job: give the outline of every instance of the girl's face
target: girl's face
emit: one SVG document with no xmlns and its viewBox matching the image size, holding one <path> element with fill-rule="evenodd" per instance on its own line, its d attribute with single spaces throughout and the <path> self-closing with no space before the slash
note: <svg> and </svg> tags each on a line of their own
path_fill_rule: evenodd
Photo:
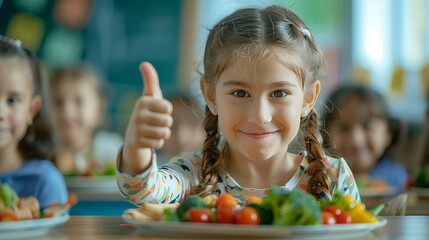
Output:
<svg viewBox="0 0 429 240">
<path fill-rule="evenodd" d="M 51 91 L 53 114 L 55 127 L 62 143 L 71 144 L 74 146 L 79 146 L 83 144 L 89 144 L 93 133 L 100 124 L 102 111 L 102 104 L 94 86 L 89 81 L 72 79 L 65 79 L 58 83 Z"/>
<path fill-rule="evenodd" d="M 32 98 L 32 89 L 29 69 L 20 62 L 13 60 L 0 60 L 0 149 L 5 149 L 9 147 L 15 147 L 24 135 L 28 126 L 41 104 L 39 97 Z"/>
<path fill-rule="evenodd" d="M 390 144 L 391 138 L 387 121 L 376 117 L 371 112 L 371 103 L 363 101 L 355 96 L 348 96 L 338 107 L 338 112 L 332 123 L 330 123 L 327 130 L 335 144 L 336 148 L 350 163 L 352 170 L 357 174 L 361 173 L 366 174 L 372 169 L 377 161 L 382 155 L 389 144 Z"/>
<path fill-rule="evenodd" d="M 252 161 L 259 161 L 274 158 L 272 157 L 284 158 L 290 143 L 298 133 L 303 106 L 308 103 L 313 104 L 315 99 L 310 99 L 307 103 L 304 99 L 304 92 L 300 81 L 294 72 L 285 66 L 274 53 L 270 56 L 256 64 L 249 65 L 249 60 L 242 58 L 227 66 L 221 74 L 216 84 L 215 95 L 212 99 L 208 90 L 204 92 L 210 108 L 216 107 L 217 111 L 219 128 L 229 145 L 232 159 L 246 159 Z"/>
</svg>

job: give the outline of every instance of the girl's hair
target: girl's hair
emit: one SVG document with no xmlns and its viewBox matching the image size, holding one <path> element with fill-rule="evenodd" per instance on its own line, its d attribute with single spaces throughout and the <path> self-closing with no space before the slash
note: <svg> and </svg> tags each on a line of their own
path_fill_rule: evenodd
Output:
<svg viewBox="0 0 429 240">
<path fill-rule="evenodd" d="M 52 131 L 50 122 L 46 112 L 46 107 L 42 104 L 42 108 L 35 116 L 31 125 L 29 125 L 25 134 L 18 144 L 18 149 L 25 159 L 35 158 L 51 160 L 53 156 L 54 142 L 52 138 Z M 32 95 L 33 97 L 37 95 L 42 98 L 42 102 L 45 98 L 46 88 L 46 78 L 43 69 L 39 60 L 28 51 L 22 48 L 20 41 L 13 40 L 3 36 L 0 36 L 0 57 L 1 61 L 16 61 L 16 63 L 21 65 L 23 68 L 27 68 L 30 75 L 30 84 L 32 87 Z"/>
<path fill-rule="evenodd" d="M 301 81 L 303 90 L 307 83 L 312 83 L 319 78 L 324 61 L 323 54 L 315 42 L 311 32 L 301 19 L 289 9 L 275 5 L 264 9 L 248 8 L 239 10 L 223 19 L 210 30 L 205 48 L 204 63 L 204 73 L 201 73 L 203 81 L 213 90 L 218 78 L 227 65 L 232 63 L 238 57 L 244 57 L 253 61 L 275 54 L 282 54 L 276 52 L 277 48 L 289 52 L 288 61 L 284 63 L 295 73 Z M 325 154 L 322 144 L 322 138 L 318 130 L 317 117 L 317 112 L 313 109 L 307 116 L 301 119 L 301 124 L 308 153 L 308 173 L 311 177 L 308 186 L 308 191 L 318 198 L 324 193 L 330 198 L 331 183 L 327 174 L 328 166 L 324 160 Z M 221 150 L 219 149 L 220 135 L 218 128 L 218 118 L 210 112 L 206 105 L 203 127 L 207 135 L 203 147 L 202 170 L 202 179 L 199 186 L 193 192 L 200 195 L 206 195 L 212 193 L 219 176 L 219 169 L 225 165 L 225 154 L 228 150 L 228 144 Z"/>
<path fill-rule="evenodd" d="M 75 82 L 79 82 L 86 81 L 93 85 L 96 92 L 103 100 L 106 96 L 106 87 L 103 80 L 97 72 L 89 66 L 84 64 L 78 64 L 76 65 L 63 68 L 57 69 L 52 76 L 49 83 L 51 90 L 64 81 L 69 81 L 71 80 Z"/>
<path fill-rule="evenodd" d="M 368 107 L 368 117 L 374 117 L 387 122 L 389 130 L 392 136 L 392 139 L 388 147 L 386 148 L 385 153 L 398 141 L 400 132 L 400 122 L 390 116 L 390 115 L 387 103 L 384 97 L 376 91 L 368 87 L 354 84 L 350 84 L 339 87 L 327 98 L 327 106 L 330 111 L 326 111 L 322 118 L 325 129 L 328 129 L 333 122 L 341 113 L 338 107 L 346 98 L 354 96 L 358 98 L 361 104 Z M 332 149 L 334 146 L 327 132 L 324 132 L 324 138 L 325 148 Z"/>
</svg>

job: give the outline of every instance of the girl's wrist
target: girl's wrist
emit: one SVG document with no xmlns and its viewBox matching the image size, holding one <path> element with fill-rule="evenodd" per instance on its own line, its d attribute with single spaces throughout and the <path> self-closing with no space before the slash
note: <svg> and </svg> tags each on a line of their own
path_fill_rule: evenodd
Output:
<svg viewBox="0 0 429 240">
<path fill-rule="evenodd" d="M 153 157 L 153 150 L 149 148 L 137 148 L 137 149 L 124 145 L 120 150 L 118 156 L 118 164 L 117 164 L 119 171 L 133 175 L 139 174 L 147 170 L 151 166 Z"/>
</svg>

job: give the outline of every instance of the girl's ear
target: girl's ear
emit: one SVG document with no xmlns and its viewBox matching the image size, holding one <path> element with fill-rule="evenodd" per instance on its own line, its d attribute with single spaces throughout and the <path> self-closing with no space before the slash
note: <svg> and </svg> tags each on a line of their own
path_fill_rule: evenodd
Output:
<svg viewBox="0 0 429 240">
<path fill-rule="evenodd" d="M 205 79 L 203 78 L 201 78 L 200 81 L 200 86 L 201 90 L 206 102 L 206 103 L 210 110 L 211 109 L 215 108 L 216 106 L 214 98 L 214 93 L 213 89 L 212 89 L 205 83 Z"/>
<path fill-rule="evenodd" d="M 305 93 L 304 101 L 304 105 L 303 108 L 308 110 L 309 111 L 313 108 L 316 102 L 320 92 L 321 87 L 320 82 L 321 81 L 317 80 L 316 81 L 309 85 Z"/>
<path fill-rule="evenodd" d="M 30 108 L 31 118 L 33 119 L 36 115 L 41 109 L 42 105 L 42 100 L 40 96 L 38 95 L 37 95 L 33 97 Z"/>
</svg>

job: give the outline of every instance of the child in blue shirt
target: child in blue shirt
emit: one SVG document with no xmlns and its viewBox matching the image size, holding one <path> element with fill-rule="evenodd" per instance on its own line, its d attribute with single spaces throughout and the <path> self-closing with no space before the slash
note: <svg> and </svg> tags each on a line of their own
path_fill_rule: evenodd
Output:
<svg viewBox="0 0 429 240">
<path fill-rule="evenodd" d="M 39 62 L 22 48 L 20 41 L 16 41 L 0 35 L 0 182 L 9 184 L 17 193 L 19 197 L 33 196 L 37 198 L 42 209 L 47 207 L 54 203 L 64 204 L 68 197 L 67 189 L 62 175 L 49 160 L 52 156 L 53 143 L 42 105 L 43 78 Z"/>
</svg>

